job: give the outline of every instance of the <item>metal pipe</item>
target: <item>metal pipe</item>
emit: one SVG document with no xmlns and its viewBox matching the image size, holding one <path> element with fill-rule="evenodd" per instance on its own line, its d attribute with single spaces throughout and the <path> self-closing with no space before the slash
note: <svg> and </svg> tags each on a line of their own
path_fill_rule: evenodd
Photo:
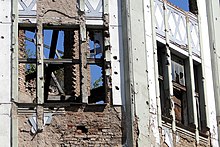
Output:
<svg viewBox="0 0 220 147">
<path fill-rule="evenodd" d="M 125 93 L 126 101 L 125 99 L 126 121 L 127 139 L 126 144 L 127 142 L 128 147 L 132 147 L 134 144 L 134 133 L 133 135 L 134 129 L 134 95 L 132 92 L 132 91 L 134 84 L 133 74 L 132 69 L 133 65 L 132 60 L 133 62 L 132 55 L 131 35 L 131 27 L 130 8 L 129 10 L 130 4 L 130 0 L 122 0 L 122 22 L 124 27 L 122 28 L 123 38 L 125 38 L 123 43 L 124 51 L 124 57 L 125 57 L 123 61 L 125 66 L 124 67 L 125 73 L 124 71 L 125 82 L 124 80 L 125 88 Z"/>
</svg>

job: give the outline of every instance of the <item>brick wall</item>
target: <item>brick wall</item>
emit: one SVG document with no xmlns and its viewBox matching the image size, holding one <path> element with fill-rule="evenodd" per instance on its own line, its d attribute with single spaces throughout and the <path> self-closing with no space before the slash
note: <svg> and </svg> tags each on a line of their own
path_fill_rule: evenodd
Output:
<svg viewBox="0 0 220 147">
<path fill-rule="evenodd" d="M 124 118 L 122 117 L 123 113 L 121 107 L 101 106 L 96 106 L 78 106 L 66 107 L 62 113 L 53 113 L 52 120 L 51 124 L 45 126 L 42 132 L 35 135 L 30 132 L 31 126 L 29 122 L 28 123 L 28 118 L 32 116 L 32 114 L 28 115 L 29 114 L 19 114 L 18 116 L 19 124 L 18 122 L 19 129 L 18 127 L 19 133 L 18 131 L 19 141 L 19 146 L 26 147 L 34 147 L 38 145 L 47 146 L 47 147 L 58 146 L 68 147 L 73 146 L 109 146 L 114 147 L 122 145 L 124 140 L 123 135 Z M 39 140 L 39 138 L 44 138 L 44 140 Z"/>
</svg>

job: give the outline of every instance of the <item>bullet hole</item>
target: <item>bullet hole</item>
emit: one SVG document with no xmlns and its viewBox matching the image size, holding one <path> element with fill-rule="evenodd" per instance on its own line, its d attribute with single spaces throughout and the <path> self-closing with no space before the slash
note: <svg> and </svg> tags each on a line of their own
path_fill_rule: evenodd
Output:
<svg viewBox="0 0 220 147">
<path fill-rule="evenodd" d="M 114 74 L 118 74 L 119 73 L 115 71 Z"/>
<path fill-rule="evenodd" d="M 117 60 L 117 56 L 113 56 L 113 59 L 116 60 Z"/>
<path fill-rule="evenodd" d="M 116 90 L 119 90 L 119 87 L 117 86 L 115 86 Z"/>
<path fill-rule="evenodd" d="M 91 138 L 83 138 L 83 140 L 89 140 Z"/>
<path fill-rule="evenodd" d="M 146 104 L 149 105 L 149 103 L 150 102 L 146 101 Z"/>
<path fill-rule="evenodd" d="M 77 126 L 77 130 L 81 130 L 82 133 L 87 133 L 88 131 L 88 129 L 84 126 Z"/>
<path fill-rule="evenodd" d="M 1 39 L 4 39 L 4 36 L 1 36 Z"/>
</svg>

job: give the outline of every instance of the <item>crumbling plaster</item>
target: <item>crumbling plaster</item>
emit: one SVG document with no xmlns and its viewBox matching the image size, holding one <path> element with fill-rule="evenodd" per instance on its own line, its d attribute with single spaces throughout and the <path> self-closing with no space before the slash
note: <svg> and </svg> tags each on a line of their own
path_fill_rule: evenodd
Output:
<svg viewBox="0 0 220 147">
<path fill-rule="evenodd" d="M 57 0 L 38 0 L 37 3 L 37 19 L 42 19 L 42 21 L 43 23 L 56 25 L 63 24 L 79 24 L 79 19 L 81 14 L 84 14 L 81 12 L 80 14 L 79 8 L 79 4 L 78 6 L 77 0 L 61 0 L 63 1 Z"/>
<path fill-rule="evenodd" d="M 57 146 L 64 146 L 68 147 L 73 146 L 122 146 L 124 139 L 123 133 L 124 135 L 124 119 L 122 116 L 123 111 L 121 107 L 101 106 L 80 106 L 74 105 L 76 106 L 66 107 L 64 111 L 57 113 L 54 111 L 55 109 L 59 111 L 58 108 L 54 108 L 52 115 L 52 120 L 51 124 L 43 127 L 43 131 L 36 134 L 32 134 L 30 130 L 31 126 L 28 120 L 28 118 L 32 117 L 33 113 L 18 114 L 18 120 L 19 146 L 28 146 L 26 147 L 32 146 L 34 147 L 40 145 L 38 144 L 43 144 L 48 147 Z M 41 140 L 38 139 L 41 138 Z"/>
</svg>

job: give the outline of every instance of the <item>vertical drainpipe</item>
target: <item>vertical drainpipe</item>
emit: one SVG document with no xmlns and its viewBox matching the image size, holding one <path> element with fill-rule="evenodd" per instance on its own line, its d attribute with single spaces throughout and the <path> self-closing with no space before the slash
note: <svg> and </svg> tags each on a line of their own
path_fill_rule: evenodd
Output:
<svg viewBox="0 0 220 147">
<path fill-rule="evenodd" d="M 192 51 L 191 38 L 192 40 L 191 35 L 190 24 L 189 17 L 189 13 L 187 13 L 186 16 L 186 26 L 187 32 L 188 54 L 189 55 L 188 59 L 189 65 L 188 65 L 190 69 L 189 73 L 190 73 L 188 80 L 190 80 L 189 84 L 191 85 L 191 89 L 187 89 L 190 90 L 189 93 L 189 94 L 192 99 L 193 103 L 193 112 L 195 127 L 196 127 L 195 132 L 196 143 L 199 144 L 199 136 L 198 123 L 197 112 L 197 108 L 195 94 L 195 90 L 194 73 L 193 66 Z"/>
<path fill-rule="evenodd" d="M 125 111 L 126 117 L 126 130 L 127 134 L 126 142 L 128 147 L 133 147 L 134 141 L 134 133 L 133 135 L 134 129 L 134 122 L 133 124 L 134 118 L 134 94 L 132 90 L 133 88 L 134 83 L 132 71 L 131 70 L 133 65 L 132 63 L 133 59 L 132 61 L 131 39 L 131 30 L 130 13 L 129 8 L 130 4 L 130 0 L 122 0 L 122 22 L 124 27 L 122 27 L 122 33 L 124 40 L 123 44 L 124 54 L 124 61 L 123 59 L 124 65 L 124 70 L 125 70 L 124 74 L 125 94 L 125 107 L 126 113 Z"/>
<path fill-rule="evenodd" d="M 155 20 L 155 13 L 154 4 L 154 0 L 150 0 L 150 6 L 151 16 L 152 34 L 153 50 L 154 66 L 155 82 L 155 88 L 157 103 L 157 114 L 158 124 L 161 128 L 162 127 L 161 112 L 160 96 L 159 83 L 158 79 L 159 77 L 158 69 L 157 54 L 157 44 L 156 37 Z"/>
<path fill-rule="evenodd" d="M 174 109 L 173 92 L 172 79 L 172 75 L 171 58 L 170 44 L 169 33 L 168 18 L 167 5 L 167 1 L 164 1 L 164 7 L 163 5 L 164 9 L 164 13 L 165 27 L 165 31 L 166 47 L 165 45 L 166 49 L 166 56 L 168 72 L 168 79 L 169 83 L 168 81 L 169 91 L 169 97 L 171 105 L 171 113 L 170 111 L 172 118 L 172 130 L 174 134 L 176 131 L 175 113 Z"/>
<path fill-rule="evenodd" d="M 11 146 L 13 147 L 17 147 L 18 145 L 18 131 L 17 133 L 18 127 L 18 121 L 16 111 L 17 107 L 16 106 L 13 102 L 18 102 L 18 1 L 16 0 L 11 0 L 12 6 L 11 5 L 12 15 L 12 29 L 11 40 L 12 38 L 11 47 L 12 51 L 11 58 L 12 56 L 11 60 L 12 64 L 11 67 L 12 75 L 11 73 L 12 79 L 11 84 L 12 86 L 11 93 L 12 98 L 11 99 L 12 102 L 11 107 Z"/>
</svg>

